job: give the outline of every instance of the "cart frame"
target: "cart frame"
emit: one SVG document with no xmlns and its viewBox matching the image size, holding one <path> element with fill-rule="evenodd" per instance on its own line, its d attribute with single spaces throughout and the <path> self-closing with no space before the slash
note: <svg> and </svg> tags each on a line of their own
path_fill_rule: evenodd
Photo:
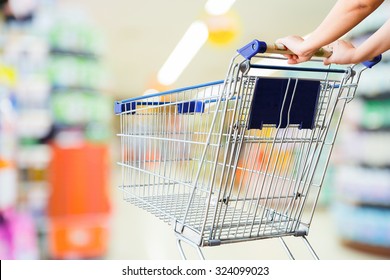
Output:
<svg viewBox="0 0 390 280">
<path fill-rule="evenodd" d="M 362 72 L 379 62 L 380 58 L 364 65 L 342 66 L 324 66 L 321 59 L 315 59 L 300 66 L 288 66 L 283 57 L 263 54 L 267 51 L 267 43 L 254 40 L 239 50 L 230 63 L 226 77 L 222 80 L 124 100 L 115 102 L 115 112 L 121 119 L 121 132 L 117 134 L 121 141 L 121 160 L 117 163 L 122 169 L 122 189 L 125 200 L 149 212 L 172 225 L 177 238 L 177 243 L 182 259 L 187 258 L 181 245 L 183 241 L 195 247 L 200 258 L 204 258 L 200 247 L 271 238 L 279 238 L 289 257 L 295 259 L 283 237 L 288 236 L 301 237 L 314 259 L 318 258 L 307 237 L 346 103 L 353 99 Z"/>
</svg>

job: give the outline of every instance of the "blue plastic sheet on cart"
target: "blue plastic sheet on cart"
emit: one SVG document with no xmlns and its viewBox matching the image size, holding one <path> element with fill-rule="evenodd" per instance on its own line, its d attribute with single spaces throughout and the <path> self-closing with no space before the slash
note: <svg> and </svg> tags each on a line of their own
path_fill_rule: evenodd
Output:
<svg viewBox="0 0 390 280">
<path fill-rule="evenodd" d="M 136 102 L 122 103 L 116 102 L 115 105 L 114 110 L 116 114 L 118 114 L 124 112 L 130 112 L 131 114 L 135 114 L 136 106 L 137 103 Z"/>
<path fill-rule="evenodd" d="M 191 101 L 180 103 L 177 104 L 178 112 L 182 114 L 191 113 L 203 113 L 204 111 L 204 103 L 201 101 L 194 100 L 192 101 Z"/>
<path fill-rule="evenodd" d="M 275 125 L 276 127 L 285 128 L 289 125 L 298 125 L 300 129 L 313 129 L 315 124 L 315 119 L 320 88 L 320 81 L 314 80 L 304 80 L 281 78 L 259 78 L 256 82 L 249 121 L 248 129 L 262 129 L 263 125 Z"/>
</svg>

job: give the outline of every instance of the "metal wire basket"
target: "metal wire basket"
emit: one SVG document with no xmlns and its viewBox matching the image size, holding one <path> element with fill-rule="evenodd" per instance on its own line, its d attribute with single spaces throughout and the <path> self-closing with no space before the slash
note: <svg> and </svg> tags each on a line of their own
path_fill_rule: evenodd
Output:
<svg viewBox="0 0 390 280">
<path fill-rule="evenodd" d="M 265 43 L 255 40 L 239 50 L 230 63 L 227 75 L 223 80 L 115 102 L 115 113 L 120 116 L 121 159 L 118 163 L 122 170 L 122 182 L 120 186 L 124 193 L 124 199 L 173 225 L 173 229 L 176 234 L 181 255 L 185 257 L 180 241 L 184 241 L 196 247 L 201 258 L 204 258 L 198 247 L 269 238 L 280 238 L 290 257 L 294 258 L 282 237 L 298 236 L 303 238 L 314 258 L 319 258 L 305 237 L 308 233 L 332 150 L 345 106 L 354 96 L 362 70 L 373 65 L 344 67 L 324 66 L 321 60 L 314 60 L 298 66 L 288 66 L 282 57 L 258 55 L 266 51 Z"/>
</svg>

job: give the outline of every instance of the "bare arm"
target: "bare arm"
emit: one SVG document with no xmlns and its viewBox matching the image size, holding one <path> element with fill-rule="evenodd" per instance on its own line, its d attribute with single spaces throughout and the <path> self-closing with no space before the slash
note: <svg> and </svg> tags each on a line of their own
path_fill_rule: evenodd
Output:
<svg viewBox="0 0 390 280">
<path fill-rule="evenodd" d="M 289 49 L 294 52 L 297 56 L 291 56 L 289 60 L 290 63 L 297 63 L 309 60 L 315 51 L 321 47 L 329 44 L 335 41 L 348 32 L 381 5 L 384 0 L 338 0 L 337 2 L 323 21 L 305 40 L 298 36 L 291 36 L 280 39 L 277 41 L 285 45 Z"/>
<path fill-rule="evenodd" d="M 339 64 L 349 64 L 354 63 L 354 64 L 369 60 L 386 51 L 390 49 L 390 18 L 386 23 L 357 48 L 348 42 L 341 40 L 335 42 L 330 45 L 333 49 L 333 53 L 331 57 L 324 60 L 325 65 L 326 64 L 334 63 Z"/>
<path fill-rule="evenodd" d="M 339 0 L 332 9 L 328 15 L 318 27 L 311 34 L 305 41 L 304 47 L 309 51 L 313 51 L 319 48 L 335 41 L 344 35 L 380 6 L 383 2 L 383 0 Z"/>
</svg>

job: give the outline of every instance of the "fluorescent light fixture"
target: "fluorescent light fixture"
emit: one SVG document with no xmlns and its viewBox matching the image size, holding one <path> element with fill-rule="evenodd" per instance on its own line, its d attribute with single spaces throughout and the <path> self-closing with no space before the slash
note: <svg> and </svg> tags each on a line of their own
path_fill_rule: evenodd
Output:
<svg viewBox="0 0 390 280">
<path fill-rule="evenodd" d="M 160 83 L 164 85 L 170 85 L 174 83 L 190 62 L 199 50 L 208 39 L 208 29 L 205 23 L 201 21 L 194 21 L 190 26 L 185 33 L 158 73 L 157 78 Z"/>
<path fill-rule="evenodd" d="M 205 5 L 205 9 L 208 14 L 213 15 L 221 15 L 227 12 L 232 6 L 235 2 L 235 0 L 208 0 Z"/>
</svg>

